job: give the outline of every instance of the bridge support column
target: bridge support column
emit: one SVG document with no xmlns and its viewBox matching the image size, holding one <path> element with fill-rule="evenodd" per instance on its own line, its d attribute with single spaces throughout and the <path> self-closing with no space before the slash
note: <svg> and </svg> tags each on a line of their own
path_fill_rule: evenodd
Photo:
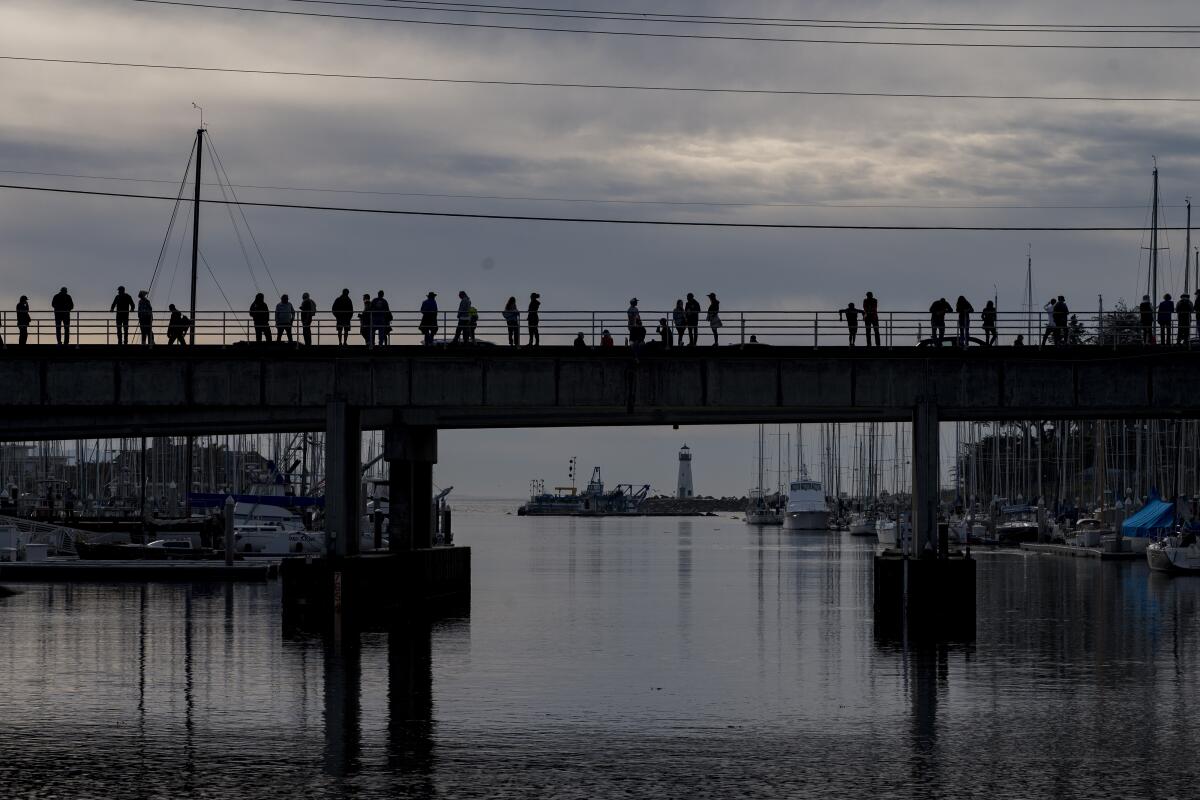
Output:
<svg viewBox="0 0 1200 800">
<path fill-rule="evenodd" d="M 335 557 L 358 555 L 360 531 L 361 434 L 359 412 L 342 401 L 332 401 L 327 406 L 326 449 L 326 492 L 325 523 L 326 552 Z"/>
<path fill-rule="evenodd" d="M 389 464 L 389 495 L 390 511 L 389 550 L 425 549 L 433 545 L 432 493 L 433 465 L 437 463 L 437 428 L 431 425 L 399 425 L 385 430 L 385 456 Z"/>
<path fill-rule="evenodd" d="M 921 558 L 927 545 L 937 549 L 937 512 L 939 496 L 939 425 L 936 405 L 928 400 L 921 400 L 914 410 L 912 429 L 912 555 Z"/>
</svg>

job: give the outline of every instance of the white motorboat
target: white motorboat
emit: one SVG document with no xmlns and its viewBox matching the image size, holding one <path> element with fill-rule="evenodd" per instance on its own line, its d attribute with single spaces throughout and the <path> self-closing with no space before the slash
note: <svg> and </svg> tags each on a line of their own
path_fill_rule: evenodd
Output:
<svg viewBox="0 0 1200 800">
<path fill-rule="evenodd" d="M 869 536 L 876 535 L 876 523 L 875 519 L 863 513 L 856 513 L 851 515 L 848 525 L 850 535 L 855 536 Z"/>
<path fill-rule="evenodd" d="M 1089 517 L 1077 519 L 1072 537 L 1069 533 L 1066 541 L 1073 546 L 1095 548 L 1101 545 L 1103 537 L 1114 535 L 1115 531 L 1104 524 L 1102 520 L 1096 518 Z"/>
<path fill-rule="evenodd" d="M 911 524 L 906 520 L 898 522 L 895 520 L 882 518 L 877 519 L 875 525 L 876 535 L 880 544 L 885 548 L 899 549 L 907 553 L 911 539 Z"/>
<path fill-rule="evenodd" d="M 1157 571 L 1181 574 L 1200 574 L 1200 541 L 1194 533 L 1187 533 L 1171 535 L 1147 545 L 1145 551 L 1149 567 Z"/>
<path fill-rule="evenodd" d="M 800 480 L 790 481 L 788 499 L 783 522 L 784 529 L 792 531 L 827 531 L 829 522 L 829 514 L 821 483 L 810 479 L 803 475 Z"/>
<path fill-rule="evenodd" d="M 249 523 L 234 526 L 234 548 L 237 552 L 254 555 L 273 556 L 320 554 L 324 551 L 324 535 L 311 533 L 301 529 L 287 528 L 275 523 Z"/>
</svg>

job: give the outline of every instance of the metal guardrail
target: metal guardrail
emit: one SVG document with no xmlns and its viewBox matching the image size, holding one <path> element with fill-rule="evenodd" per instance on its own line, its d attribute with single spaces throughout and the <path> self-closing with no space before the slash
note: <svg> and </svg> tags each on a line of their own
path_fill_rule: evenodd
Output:
<svg viewBox="0 0 1200 800">
<path fill-rule="evenodd" d="M 702 347 L 717 342 L 722 345 L 845 346 L 850 343 L 850 327 L 836 310 L 800 311 L 785 310 L 721 311 L 719 327 L 713 328 L 703 312 L 692 332 L 674 325 L 672 310 L 641 309 L 646 343 L 658 341 L 660 320 L 666 319 L 674 346 L 693 340 Z M 1063 338 L 1075 344 L 1159 343 L 1160 327 L 1121 322 L 1118 326 L 1110 312 L 1073 313 L 1068 328 L 1055 331 L 1045 313 L 997 312 L 994 343 L 1011 346 L 1019 336 L 1029 346 L 1051 346 Z M 956 314 L 947 314 L 945 328 L 935 333 L 928 311 L 882 311 L 875 326 L 859 315 L 854 344 L 858 346 L 905 347 L 937 343 L 954 346 L 959 334 Z M 626 310 L 539 312 L 538 331 L 542 345 L 570 345 L 580 333 L 589 347 L 600 346 L 603 332 L 609 330 L 616 346 L 629 345 L 631 340 Z M 271 312 L 268 325 L 259 329 L 246 312 L 198 311 L 194 323 L 196 344 L 227 346 L 242 342 L 288 340 L 304 344 L 306 336 L 298 311 L 294 322 L 281 330 Z M 450 343 L 469 332 L 475 343 L 508 346 L 510 328 L 501 311 L 480 311 L 477 323 L 460 332 L 455 311 L 440 311 L 434 340 L 438 344 Z M 108 310 L 75 310 L 69 313 L 69 346 L 121 344 L 116 316 Z M 419 311 L 392 310 L 385 342 L 390 345 L 416 345 L 422 342 Z M 54 344 L 58 341 L 54 311 L 31 311 L 24 338 L 27 344 Z M 331 311 L 317 312 L 306 333 L 313 345 L 337 345 L 337 324 Z M 5 349 L 20 345 L 22 336 L 15 311 L 0 312 L 0 333 Z M 359 311 L 355 311 L 349 327 L 348 345 L 380 347 L 377 330 L 369 344 Z M 168 316 L 158 311 L 150 329 L 155 346 L 168 344 Z M 972 345 L 986 345 L 988 337 L 977 311 L 971 318 L 967 334 Z M 127 342 L 132 346 L 142 343 L 142 331 L 135 312 L 129 319 Z M 524 311 L 517 326 L 517 343 L 528 345 L 531 333 Z M 1177 325 L 1168 326 L 1173 344 L 1177 341 Z M 1186 345 L 1191 347 L 1195 328 L 1190 326 Z"/>
</svg>

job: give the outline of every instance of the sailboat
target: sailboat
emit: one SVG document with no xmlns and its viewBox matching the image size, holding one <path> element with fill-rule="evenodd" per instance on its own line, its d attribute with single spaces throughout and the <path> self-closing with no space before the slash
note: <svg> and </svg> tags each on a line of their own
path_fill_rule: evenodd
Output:
<svg viewBox="0 0 1200 800">
<path fill-rule="evenodd" d="M 773 499 L 766 496 L 764 489 L 764 446 L 765 438 L 764 427 L 761 423 L 758 427 L 757 448 L 757 486 L 749 492 L 748 501 L 745 513 L 746 524 L 762 526 L 767 525 L 774 526 L 783 524 L 783 511 L 778 500 L 778 492 Z"/>
</svg>

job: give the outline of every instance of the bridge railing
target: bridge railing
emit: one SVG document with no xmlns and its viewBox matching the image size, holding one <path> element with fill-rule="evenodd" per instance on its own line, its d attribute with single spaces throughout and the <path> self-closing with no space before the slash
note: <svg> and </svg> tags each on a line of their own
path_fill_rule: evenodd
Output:
<svg viewBox="0 0 1200 800">
<path fill-rule="evenodd" d="M 836 310 L 780 310 L 722 310 L 715 332 L 720 345 L 844 346 L 850 343 L 850 322 Z M 1159 343 L 1159 325 L 1144 329 L 1133 318 L 1095 312 L 1072 314 L 1068 327 L 1055 330 L 1045 313 L 997 312 L 994 343 L 1011 346 L 1019 336 L 1026 346 L 1049 346 L 1057 343 L 1113 345 L 1147 340 Z M 945 327 L 936 337 L 928 311 L 880 311 L 876 327 L 859 314 L 855 331 L 856 346 L 874 345 L 876 329 L 881 347 L 909 347 L 939 343 L 952 347 L 958 338 L 957 315 L 946 314 Z M 586 345 L 600 347 L 604 331 L 608 331 L 617 347 L 632 343 L 626 310 L 540 311 L 538 329 L 542 345 L 569 345 L 581 334 Z M 227 346 L 260 339 L 278 342 L 280 329 L 272 312 L 266 325 L 259 328 L 245 311 L 198 311 L 194 323 L 196 344 Z M 117 317 L 110 311 L 77 309 L 69 313 L 69 345 L 120 344 Z M 393 309 L 390 321 L 377 320 L 389 330 L 385 343 L 392 345 L 416 345 L 423 341 L 420 312 Z M 501 311 L 481 310 L 475 326 L 466 325 L 476 343 L 508 346 L 510 328 Z M 674 344 L 692 341 L 688 329 L 676 327 L 671 309 L 641 309 L 646 343 L 658 341 L 660 320 L 665 320 Z M 25 329 L 28 344 L 55 344 L 57 340 L 55 312 L 34 310 Z M 318 311 L 308 327 L 312 345 L 338 344 L 337 322 L 330 311 Z M 349 321 L 348 345 L 379 347 L 378 332 L 369 335 L 358 310 Z M 439 311 L 434 342 L 440 344 L 453 342 L 460 324 L 455 311 Z M 0 312 L 0 335 L 6 348 L 20 343 L 21 331 L 15 311 Z M 713 345 L 714 328 L 703 311 L 694 326 L 697 345 Z M 168 344 L 168 314 L 157 311 L 150 329 L 156 345 Z M 977 311 L 970 319 L 969 336 L 972 345 L 986 344 L 988 336 Z M 517 327 L 517 342 L 523 346 L 530 343 L 528 315 L 522 310 Z M 128 343 L 141 344 L 142 334 L 136 313 L 129 316 Z M 298 312 L 289 330 L 293 341 L 304 342 L 304 327 Z M 1169 334 L 1173 343 L 1179 337 L 1174 320 Z M 191 341 L 191 332 L 183 330 L 182 341 Z M 1191 330 L 1185 344 L 1191 347 Z"/>
</svg>

